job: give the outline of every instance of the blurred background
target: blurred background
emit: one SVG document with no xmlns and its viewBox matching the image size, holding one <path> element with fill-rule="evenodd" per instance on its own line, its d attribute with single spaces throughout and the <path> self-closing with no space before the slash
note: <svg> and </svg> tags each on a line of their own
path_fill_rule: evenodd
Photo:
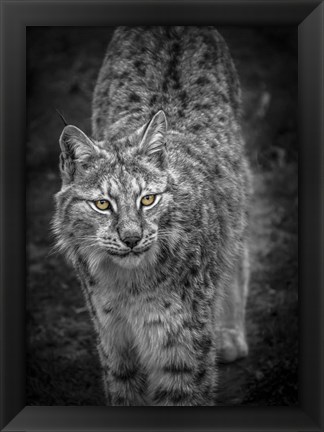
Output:
<svg viewBox="0 0 324 432">
<path fill-rule="evenodd" d="M 251 242 L 252 268 L 250 292 L 247 308 L 247 330 L 250 352 L 247 358 L 230 365 L 220 365 L 218 404 L 223 405 L 288 406 L 298 405 L 298 206 L 297 91 L 297 27 L 218 27 L 228 44 L 238 70 L 242 86 L 243 98 L 242 126 L 254 179 L 254 192 L 251 208 Z M 27 27 L 27 282 L 27 323 L 26 327 L 27 361 L 27 405 L 105 405 L 95 343 L 95 336 L 75 274 L 61 256 L 52 253 L 53 241 L 50 231 L 50 223 L 54 208 L 53 196 L 60 188 L 58 164 L 59 150 L 58 140 L 64 125 L 55 110 L 60 110 L 68 122 L 91 134 L 91 99 L 97 75 L 114 28 L 86 27 Z"/>
</svg>

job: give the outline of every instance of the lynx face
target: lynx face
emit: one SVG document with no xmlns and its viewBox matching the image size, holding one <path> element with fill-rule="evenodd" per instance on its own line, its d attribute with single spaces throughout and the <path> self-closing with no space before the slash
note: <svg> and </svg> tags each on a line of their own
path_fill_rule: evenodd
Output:
<svg viewBox="0 0 324 432">
<path fill-rule="evenodd" d="M 144 264 L 152 263 L 161 247 L 159 240 L 163 241 L 166 232 L 163 226 L 164 217 L 169 213 L 169 208 L 173 200 L 168 183 L 167 157 L 163 141 L 166 122 L 163 112 L 159 112 L 150 123 L 130 137 L 108 147 L 105 142 L 95 143 L 78 129 L 68 125 L 63 132 L 60 141 L 62 150 L 61 165 L 63 189 L 57 196 L 59 207 L 65 210 L 62 225 L 62 214 L 60 220 L 56 222 L 56 231 L 60 230 L 61 246 L 66 247 L 72 246 L 88 260 L 90 267 L 94 268 L 103 260 L 108 259 L 125 268 L 134 268 Z M 67 200 L 64 206 L 63 201 Z"/>
<path fill-rule="evenodd" d="M 139 164 L 134 163 L 117 166 L 109 165 L 108 159 L 104 159 L 94 168 L 90 169 L 89 173 L 80 183 L 74 186 L 77 200 L 71 206 L 70 212 L 76 220 L 82 216 L 84 223 L 80 222 L 79 230 L 75 231 L 74 235 L 80 238 L 80 247 L 82 243 L 92 245 L 92 253 L 107 254 L 114 262 L 123 267 L 135 267 L 143 261 L 152 260 L 157 250 L 157 243 L 160 219 L 167 210 L 171 199 L 170 195 L 167 191 L 167 177 L 165 172 L 147 170 L 145 177 L 141 172 Z M 85 184 L 94 184 L 93 187 L 85 189 Z"/>
</svg>

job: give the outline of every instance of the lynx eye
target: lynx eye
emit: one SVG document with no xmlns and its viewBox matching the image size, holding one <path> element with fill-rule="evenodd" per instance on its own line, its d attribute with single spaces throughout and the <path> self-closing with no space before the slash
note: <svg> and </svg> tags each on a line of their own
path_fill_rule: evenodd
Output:
<svg viewBox="0 0 324 432">
<path fill-rule="evenodd" d="M 156 196 L 154 195 L 148 195 L 144 196 L 141 200 L 141 204 L 144 206 L 149 206 L 153 204 L 155 200 Z"/>
<path fill-rule="evenodd" d="M 97 208 L 101 210 L 106 210 L 108 209 L 110 205 L 109 201 L 105 200 L 97 200 L 99 201 L 95 201 L 94 203 Z"/>
</svg>

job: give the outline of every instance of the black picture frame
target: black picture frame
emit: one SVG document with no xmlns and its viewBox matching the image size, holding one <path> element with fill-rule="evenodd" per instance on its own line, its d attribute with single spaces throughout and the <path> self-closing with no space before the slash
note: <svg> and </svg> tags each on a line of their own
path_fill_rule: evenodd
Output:
<svg viewBox="0 0 324 432">
<path fill-rule="evenodd" d="M 277 1 L 273 0 L 181 1 L 63 1 L 46 0 L 41 2 L 1 0 L 1 191 L 1 349 L 1 431 L 8 431 L 136 431 L 225 430 L 249 431 L 320 431 L 324 430 L 323 408 L 324 404 L 323 343 L 323 232 L 323 156 L 324 134 L 323 130 L 324 106 L 324 2 L 312 0 Z M 143 408 L 93 407 L 25 407 L 25 146 L 25 99 L 26 83 L 25 46 L 27 26 L 110 26 L 119 24 L 130 25 L 142 24 L 163 25 L 181 24 L 186 25 L 254 24 L 261 25 L 274 24 L 298 26 L 299 42 L 299 190 L 299 240 L 300 346 L 299 407 L 285 407 L 253 408 L 249 407 Z"/>
</svg>

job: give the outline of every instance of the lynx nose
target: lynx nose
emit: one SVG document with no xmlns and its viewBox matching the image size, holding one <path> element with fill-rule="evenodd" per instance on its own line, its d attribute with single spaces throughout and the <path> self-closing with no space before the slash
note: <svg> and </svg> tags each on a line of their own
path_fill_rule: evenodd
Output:
<svg viewBox="0 0 324 432">
<path fill-rule="evenodd" d="M 121 240 L 128 246 L 128 247 L 132 249 L 138 244 L 141 239 L 142 238 L 138 235 L 130 235 L 132 236 L 128 236 Z"/>
</svg>

